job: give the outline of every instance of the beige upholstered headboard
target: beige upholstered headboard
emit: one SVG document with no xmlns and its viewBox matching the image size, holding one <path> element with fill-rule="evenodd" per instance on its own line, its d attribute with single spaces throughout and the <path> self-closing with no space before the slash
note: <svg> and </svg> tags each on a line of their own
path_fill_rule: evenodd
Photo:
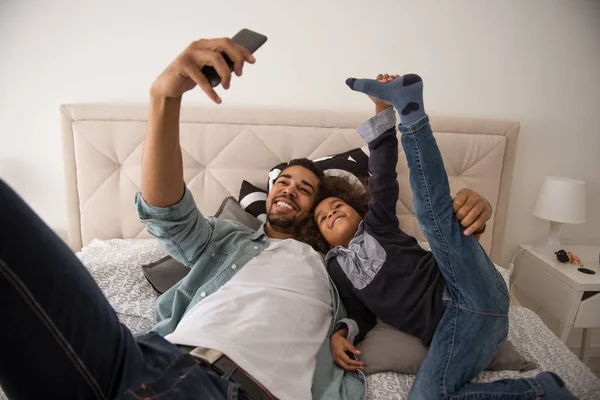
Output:
<svg viewBox="0 0 600 400">
<path fill-rule="evenodd" d="M 181 115 L 181 145 L 183 150 L 184 178 L 204 215 L 212 215 L 226 196 L 238 196 L 242 179 L 266 187 L 267 173 L 277 163 L 300 157 L 315 158 L 365 145 L 354 129 L 371 114 L 312 111 L 209 109 L 188 107 L 183 109 Z M 137 218 L 134 206 L 134 194 L 140 190 L 142 149 L 148 114 L 148 105 L 90 104 L 75 104 L 61 106 L 68 205 L 68 226 L 69 244 L 73 250 L 78 250 L 94 239 L 147 237 L 144 227 Z M 464 187 L 470 187 L 486 197 L 492 204 L 495 214 L 482 238 L 482 244 L 497 263 L 501 255 L 519 122 L 449 117 L 433 117 L 431 121 L 446 165 L 453 195 Z M 424 240 L 412 211 L 408 170 L 401 150 L 397 169 L 401 195 L 396 209 L 402 228 L 419 239 Z"/>
</svg>

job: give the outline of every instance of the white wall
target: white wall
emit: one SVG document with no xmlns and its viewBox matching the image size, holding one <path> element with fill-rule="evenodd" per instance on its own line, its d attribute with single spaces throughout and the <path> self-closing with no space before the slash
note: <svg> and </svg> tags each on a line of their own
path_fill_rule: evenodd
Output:
<svg viewBox="0 0 600 400">
<path fill-rule="evenodd" d="M 152 79 L 192 40 L 203 37 L 230 36 L 244 26 L 269 36 L 269 42 L 257 54 L 258 64 L 246 68 L 243 79 L 234 81 L 230 92 L 223 94 L 225 108 L 237 106 L 361 110 L 373 108 L 367 99 L 348 90 L 343 81 L 350 76 L 369 77 L 381 72 L 418 72 L 425 79 L 427 111 L 431 114 L 493 117 L 520 120 L 522 125 L 517 154 L 504 255 L 506 264 L 520 243 L 534 243 L 543 239 L 549 224 L 530 215 L 545 174 L 579 178 L 588 182 L 588 216 L 586 225 L 568 226 L 563 230 L 563 243 L 600 244 L 600 181 L 600 2 L 568 0 L 436 1 L 241 1 L 164 1 L 0 0 L 0 176 L 15 188 L 48 224 L 60 232 L 66 227 L 58 107 L 62 102 L 145 101 Z M 186 96 L 186 103 L 210 104 L 199 91 Z"/>
</svg>

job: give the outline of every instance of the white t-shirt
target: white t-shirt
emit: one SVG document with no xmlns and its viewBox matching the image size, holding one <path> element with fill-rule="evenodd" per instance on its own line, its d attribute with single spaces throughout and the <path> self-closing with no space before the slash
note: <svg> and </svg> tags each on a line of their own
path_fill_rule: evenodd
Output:
<svg viewBox="0 0 600 400">
<path fill-rule="evenodd" d="M 223 352 L 279 399 L 311 399 L 311 386 L 316 363 L 316 355 L 326 336 L 332 319 L 332 303 L 327 272 L 320 255 L 309 246 L 293 239 L 279 240 L 270 239 L 268 247 L 250 261 L 231 279 L 217 291 L 193 307 L 182 319 L 173 333 L 167 335 L 166 339 L 175 344 L 213 348 Z"/>
</svg>

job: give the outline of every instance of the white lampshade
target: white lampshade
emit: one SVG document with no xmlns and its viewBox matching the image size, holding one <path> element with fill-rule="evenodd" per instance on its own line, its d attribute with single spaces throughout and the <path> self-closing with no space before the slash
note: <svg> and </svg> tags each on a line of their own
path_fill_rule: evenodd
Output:
<svg viewBox="0 0 600 400">
<path fill-rule="evenodd" d="M 544 183 L 538 197 L 533 213 L 537 217 L 554 222 L 575 224 L 585 222 L 585 182 L 580 180 L 556 177 L 545 177 Z"/>
</svg>

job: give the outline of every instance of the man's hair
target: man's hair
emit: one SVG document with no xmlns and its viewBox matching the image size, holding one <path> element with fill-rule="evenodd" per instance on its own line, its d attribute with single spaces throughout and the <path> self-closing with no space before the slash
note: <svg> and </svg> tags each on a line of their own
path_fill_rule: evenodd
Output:
<svg viewBox="0 0 600 400">
<path fill-rule="evenodd" d="M 367 186 L 364 182 L 359 188 L 344 178 L 335 176 L 324 176 L 315 204 L 307 218 L 297 225 L 294 231 L 294 238 L 308 244 L 316 250 L 322 253 L 326 253 L 332 248 L 320 232 L 318 225 L 314 219 L 314 212 L 319 203 L 325 199 L 331 197 L 335 197 L 339 198 L 353 208 L 363 219 L 368 211 L 368 203 L 371 197 Z"/>
<path fill-rule="evenodd" d="M 320 187 L 323 182 L 324 174 L 320 167 L 319 167 L 312 161 L 308 159 L 304 158 L 300 158 L 298 159 L 294 159 L 288 162 L 286 166 L 282 169 L 282 173 L 286 169 L 293 166 L 300 166 L 305 168 L 312 172 L 318 179 Z"/>
</svg>

